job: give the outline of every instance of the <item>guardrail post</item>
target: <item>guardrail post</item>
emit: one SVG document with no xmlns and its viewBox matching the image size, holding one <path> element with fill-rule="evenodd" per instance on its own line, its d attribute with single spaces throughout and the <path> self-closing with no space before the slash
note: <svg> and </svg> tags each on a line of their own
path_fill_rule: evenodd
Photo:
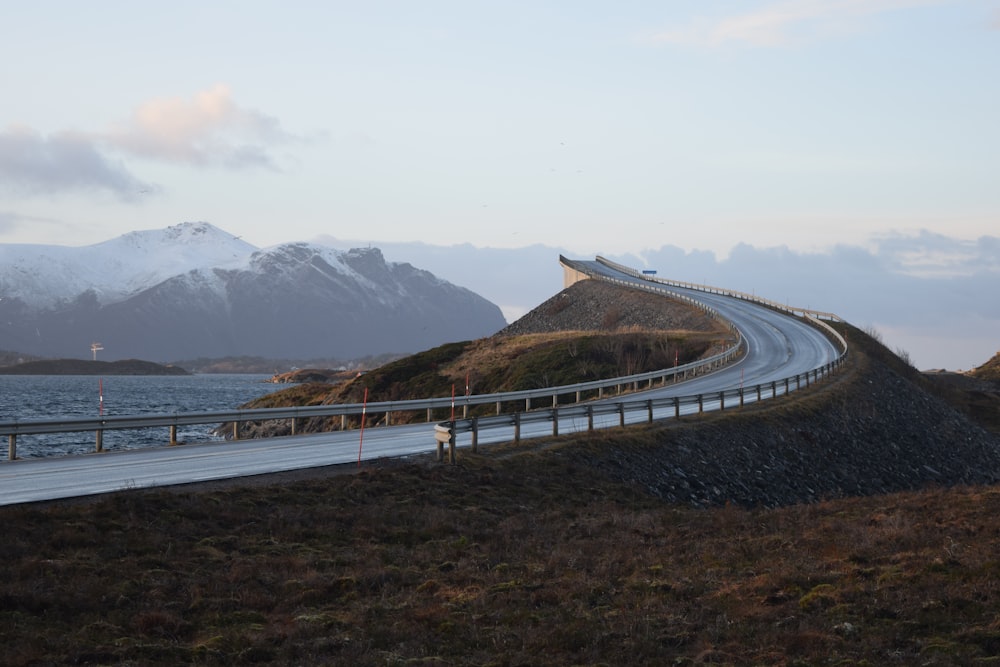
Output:
<svg viewBox="0 0 1000 667">
<path fill-rule="evenodd" d="M 232 440 L 239 440 L 239 421 L 233 421 L 232 434 Z"/>
<path fill-rule="evenodd" d="M 471 423 L 471 450 L 473 453 L 477 453 L 478 443 L 478 428 L 479 430 L 478 421 L 478 416 L 472 418 Z"/>
<path fill-rule="evenodd" d="M 525 400 L 525 410 L 526 412 L 531 410 L 531 397 L 527 397 Z"/>
<path fill-rule="evenodd" d="M 724 390 L 719 392 L 720 411 L 724 411 L 725 409 L 725 392 Z"/>
<path fill-rule="evenodd" d="M 653 401 L 651 399 L 647 399 L 646 404 L 647 402 L 648 422 L 651 423 L 654 421 L 653 405 Z"/>
<path fill-rule="evenodd" d="M 392 412 L 390 411 L 386 411 L 385 417 L 386 427 L 391 426 L 391 422 Z"/>
<path fill-rule="evenodd" d="M 514 412 L 514 440 L 515 444 L 520 443 L 521 419 L 521 413 Z"/>
<path fill-rule="evenodd" d="M 744 391 L 743 387 L 739 387 L 739 407 L 742 409 L 744 406 Z"/>
<path fill-rule="evenodd" d="M 703 396 L 704 395 L 700 394 L 697 396 L 698 404 L 698 412 L 701 413 L 703 412 Z"/>
<path fill-rule="evenodd" d="M 496 404 L 496 415 L 501 415 L 502 411 L 501 401 L 497 401 Z"/>
<path fill-rule="evenodd" d="M 618 403 L 617 405 L 620 419 L 619 419 L 621 427 L 625 427 L 625 414 L 624 403 Z"/>
<path fill-rule="evenodd" d="M 347 415 L 346 413 L 341 415 L 341 431 L 346 431 L 348 426 L 347 421 Z"/>
<path fill-rule="evenodd" d="M 451 421 L 449 424 L 450 435 L 448 443 L 449 447 L 449 463 L 453 466 L 456 462 L 456 433 L 455 422 Z"/>
<path fill-rule="evenodd" d="M 559 432 L 558 417 L 558 407 L 553 407 L 551 411 L 553 425 L 552 434 L 554 436 L 558 436 Z"/>
<path fill-rule="evenodd" d="M 588 405 L 587 408 L 588 428 L 588 432 L 594 432 L 593 405 Z"/>
<path fill-rule="evenodd" d="M 169 428 L 169 445 L 172 446 L 177 445 L 177 426 L 172 424 Z"/>
<path fill-rule="evenodd" d="M 103 430 L 96 430 L 96 444 L 95 451 L 99 453 L 103 451 Z"/>
<path fill-rule="evenodd" d="M 558 394 L 553 394 L 552 399 L 552 407 L 555 408 L 558 406 Z"/>
<path fill-rule="evenodd" d="M 757 383 L 756 388 L 756 399 L 758 403 L 761 401 L 761 385 Z"/>
<path fill-rule="evenodd" d="M 795 377 L 796 383 L 796 390 L 801 389 L 801 374 L 797 374 Z"/>
<path fill-rule="evenodd" d="M 680 402 L 679 397 L 675 396 L 673 399 L 674 409 L 675 415 L 675 419 L 679 420 L 680 416 Z"/>
<path fill-rule="evenodd" d="M 426 422 L 429 422 L 428 423 L 432 421 L 432 410 L 431 408 L 427 408 L 426 413 Z"/>
<path fill-rule="evenodd" d="M 8 437 L 8 459 L 12 461 L 16 459 L 16 434 L 10 434 Z"/>
<path fill-rule="evenodd" d="M 787 395 L 789 392 L 789 388 L 790 384 L 789 382 L 789 378 L 785 378 L 784 382 L 785 388 L 785 394 Z"/>
</svg>

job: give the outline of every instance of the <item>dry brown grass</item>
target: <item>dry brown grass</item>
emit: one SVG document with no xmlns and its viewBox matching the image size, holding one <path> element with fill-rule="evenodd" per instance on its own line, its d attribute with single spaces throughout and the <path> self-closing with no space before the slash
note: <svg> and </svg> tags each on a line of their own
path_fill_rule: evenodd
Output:
<svg viewBox="0 0 1000 667">
<path fill-rule="evenodd" d="M 291 484 L 193 493 L 123 493 L 88 504 L 0 509 L 7 537 L 0 549 L 5 566 L 0 591 L 0 661 L 4 664 L 429 664 L 452 665 L 626 664 L 638 665 L 987 664 L 1000 650 L 1000 490 L 989 488 L 934 490 L 767 510 L 726 507 L 710 511 L 665 505 L 561 457 L 533 454 L 498 458 L 466 455 L 458 467 L 411 465 Z"/>
</svg>

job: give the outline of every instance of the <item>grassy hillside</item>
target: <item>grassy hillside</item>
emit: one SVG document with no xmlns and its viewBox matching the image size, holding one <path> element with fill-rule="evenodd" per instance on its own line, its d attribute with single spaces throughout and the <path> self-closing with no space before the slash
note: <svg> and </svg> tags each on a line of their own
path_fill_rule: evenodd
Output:
<svg viewBox="0 0 1000 667">
<path fill-rule="evenodd" d="M 976 368 L 971 374 L 977 379 L 1000 383 L 1000 353 L 998 353 L 981 366 Z"/>
</svg>

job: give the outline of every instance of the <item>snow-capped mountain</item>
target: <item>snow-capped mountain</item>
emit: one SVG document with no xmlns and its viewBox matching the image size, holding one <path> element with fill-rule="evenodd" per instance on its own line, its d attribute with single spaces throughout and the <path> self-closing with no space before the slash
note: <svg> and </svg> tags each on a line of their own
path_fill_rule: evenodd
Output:
<svg viewBox="0 0 1000 667">
<path fill-rule="evenodd" d="M 151 287 L 175 275 L 199 268 L 227 266 L 244 262 L 258 248 L 207 223 L 181 223 L 161 230 L 134 231 L 110 240 L 89 246 L 75 247 L 54 245 L 0 244 L 0 298 L 21 300 L 32 307 L 49 308 L 92 290 L 102 304 L 113 303 Z"/>
<path fill-rule="evenodd" d="M 0 245 L 0 348 L 36 355 L 75 357 L 87 356 L 92 342 L 102 342 L 102 359 L 144 358 L 157 361 L 242 355 L 277 358 L 352 357 L 389 352 L 412 352 L 445 342 L 489 335 L 506 324 L 498 307 L 475 294 L 407 264 L 387 263 L 377 248 L 342 251 L 314 244 L 294 243 L 261 250 L 207 223 L 185 223 L 162 230 L 133 232 L 106 242 L 80 248 L 34 245 Z"/>
</svg>

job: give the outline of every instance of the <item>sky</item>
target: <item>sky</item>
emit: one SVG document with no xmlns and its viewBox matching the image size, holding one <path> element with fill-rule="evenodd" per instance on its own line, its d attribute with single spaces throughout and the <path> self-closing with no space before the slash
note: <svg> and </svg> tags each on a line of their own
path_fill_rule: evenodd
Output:
<svg viewBox="0 0 1000 667">
<path fill-rule="evenodd" d="M 398 241 L 508 249 L 542 244 L 579 254 L 650 256 L 668 247 L 727 263 L 735 250 L 751 248 L 773 259 L 753 270 L 774 274 L 776 258 L 833 261 L 853 247 L 897 265 L 904 274 L 944 275 L 971 290 L 1000 271 L 1000 38 L 1000 0 L 834 0 L 594 1 L 192 2 L 151 3 L 0 0 L 0 243 L 93 244 L 136 229 L 156 229 L 186 221 L 207 221 L 261 247 L 328 236 L 378 244 Z M 1000 320 L 998 300 L 979 299 L 986 323 Z"/>
</svg>

